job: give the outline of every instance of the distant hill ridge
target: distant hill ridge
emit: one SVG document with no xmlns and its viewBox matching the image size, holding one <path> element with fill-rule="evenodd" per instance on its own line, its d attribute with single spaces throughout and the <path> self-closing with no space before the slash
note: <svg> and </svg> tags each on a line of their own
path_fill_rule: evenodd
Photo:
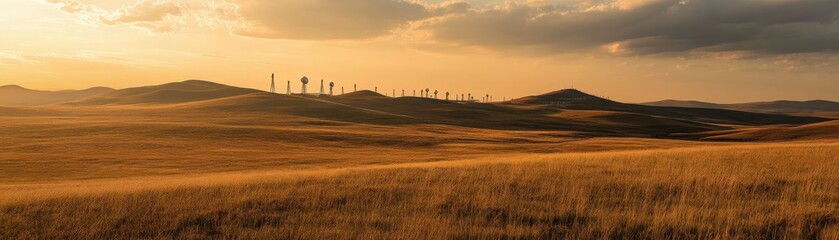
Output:
<svg viewBox="0 0 839 240">
<path fill-rule="evenodd" d="M 603 98 L 588 94 L 576 89 L 564 89 L 544 94 L 521 98 L 511 101 L 512 103 L 521 104 L 544 104 L 548 105 L 559 104 L 564 104 L 573 102 L 602 103 L 614 103 L 614 102 Z"/>
<path fill-rule="evenodd" d="M 87 98 L 107 93 L 115 90 L 111 88 L 101 87 L 97 87 L 81 90 L 44 91 L 25 88 L 17 85 L 7 85 L 5 86 L 0 86 L 0 106 L 33 106 L 53 104 Z"/>
<path fill-rule="evenodd" d="M 260 92 L 259 90 L 235 87 L 202 80 L 188 80 L 188 81 L 169 83 L 160 85 L 130 88 L 113 91 L 102 95 L 73 102 L 67 103 L 73 105 L 114 105 L 137 104 L 169 104 L 208 100 Z"/>
<path fill-rule="evenodd" d="M 807 115 L 817 115 L 833 117 L 839 117 L 839 102 L 828 101 L 824 100 L 796 101 L 783 100 L 775 101 L 728 104 L 721 104 L 698 101 L 665 100 L 655 102 L 643 103 L 644 105 L 666 107 L 708 108 L 717 109 L 723 109 L 743 111 L 786 114 Z"/>
<path fill-rule="evenodd" d="M 826 118 L 759 113 L 709 108 L 665 107 L 620 103 L 585 93 L 576 89 L 565 89 L 544 94 L 517 99 L 501 103 L 467 103 L 429 98 L 411 97 L 392 98 L 367 90 L 353 92 L 336 96 L 311 96 L 276 94 L 254 89 L 236 87 L 202 80 L 190 80 L 181 82 L 116 90 L 105 88 L 94 88 L 89 90 L 52 92 L 28 90 L 18 86 L 0 87 L 0 91 L 20 93 L 53 95 L 84 92 L 61 103 L 56 98 L 50 98 L 52 102 L 66 107 L 85 106 L 132 106 L 164 108 L 180 111 L 195 111 L 225 114 L 253 114 L 277 117 L 303 117 L 308 119 L 382 125 L 415 124 L 439 124 L 478 128 L 518 130 L 558 130 L 593 136 L 621 136 L 699 139 L 712 135 L 733 134 L 734 126 L 756 126 L 777 125 L 796 126 L 827 121 Z M 794 129 L 797 132 L 836 128 L 836 124 Z M 767 138 L 757 133 L 746 135 L 730 135 L 729 139 L 754 138 Z M 0 109 L 3 114 L 25 114 L 13 108 Z"/>
<path fill-rule="evenodd" d="M 374 97 L 372 98 L 379 97 L 387 97 L 385 96 L 376 92 L 368 90 L 362 90 L 360 91 L 352 92 L 341 95 L 337 95 L 337 96 L 344 97 L 354 97 L 367 98 Z"/>
</svg>

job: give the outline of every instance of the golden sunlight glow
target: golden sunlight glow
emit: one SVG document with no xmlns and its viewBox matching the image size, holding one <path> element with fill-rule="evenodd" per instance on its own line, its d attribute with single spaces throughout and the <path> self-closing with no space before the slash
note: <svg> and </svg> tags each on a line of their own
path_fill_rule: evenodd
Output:
<svg viewBox="0 0 839 240">
<path fill-rule="evenodd" d="M 0 4 L 0 85 L 16 84 L 31 88 L 51 90 L 106 86 L 120 88 L 192 79 L 202 79 L 238 86 L 267 89 L 270 73 L 276 73 L 280 80 L 293 80 L 303 76 L 334 81 L 340 86 L 358 84 L 364 88 L 397 89 L 432 88 L 458 92 L 489 92 L 498 96 L 521 97 L 573 86 L 596 94 L 631 102 L 676 98 L 729 102 L 780 99 L 839 99 L 835 92 L 839 87 L 834 55 L 794 54 L 753 58 L 736 51 L 693 53 L 686 55 L 635 53 L 627 50 L 644 51 L 658 44 L 659 38 L 637 39 L 590 49 L 578 45 L 577 40 L 559 39 L 556 46 L 542 46 L 544 41 L 520 44 L 508 35 L 470 39 L 469 35 L 458 35 L 450 30 L 478 20 L 456 22 L 473 15 L 527 9 L 528 4 L 538 4 L 543 12 L 548 1 L 504 5 L 493 1 L 472 1 L 470 5 L 433 1 L 357 9 L 331 0 L 337 7 L 326 7 L 303 1 L 293 4 L 273 1 L 121 0 L 12 0 Z M 592 14 L 621 13 L 659 1 L 617 1 L 615 6 Z M 529 19 L 533 28 L 549 23 L 548 18 L 588 13 L 540 12 Z M 275 18 L 275 13 L 262 10 L 282 8 L 292 20 Z M 324 9 L 325 13 L 289 12 L 298 9 Z"/>
</svg>

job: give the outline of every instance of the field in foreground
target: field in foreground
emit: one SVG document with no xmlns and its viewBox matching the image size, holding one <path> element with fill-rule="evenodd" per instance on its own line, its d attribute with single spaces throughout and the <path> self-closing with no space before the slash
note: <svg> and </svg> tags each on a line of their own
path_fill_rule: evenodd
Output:
<svg viewBox="0 0 839 240">
<path fill-rule="evenodd" d="M 680 239 L 684 238 L 741 239 L 839 239 L 839 165 L 839 144 L 832 142 L 806 142 L 694 147 L 662 150 L 633 150 L 590 153 L 522 154 L 501 157 L 483 156 L 479 159 L 445 162 L 407 163 L 384 166 L 365 166 L 317 170 L 282 170 L 69 181 L 34 184 L 0 185 L 0 239 L 106 238 L 111 239 L 146 238 L 347 238 L 462 239 L 487 238 Z"/>
<path fill-rule="evenodd" d="M 506 239 L 524 238 L 561 239 L 839 239 L 839 122 L 833 119 L 696 108 L 653 107 L 616 102 L 568 89 L 501 103 L 471 103 L 412 97 L 389 98 L 367 90 L 338 96 L 279 95 L 201 81 L 187 81 L 162 85 L 108 91 L 95 97 L 35 106 L 0 106 L 0 239 L 392 239 Z"/>
</svg>

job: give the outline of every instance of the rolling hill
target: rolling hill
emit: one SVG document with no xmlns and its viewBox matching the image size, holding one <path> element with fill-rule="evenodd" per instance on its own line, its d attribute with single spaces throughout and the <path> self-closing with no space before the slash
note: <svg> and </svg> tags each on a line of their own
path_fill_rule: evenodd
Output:
<svg viewBox="0 0 839 240">
<path fill-rule="evenodd" d="M 566 89 L 545 94 L 515 99 L 507 103 L 512 105 L 538 107 L 547 111 L 555 111 L 564 109 L 583 110 L 593 110 L 622 112 L 692 121 L 716 124 L 752 125 L 783 124 L 806 124 L 826 121 L 826 118 L 801 116 L 790 116 L 779 114 L 757 113 L 722 109 L 679 107 L 664 107 L 622 103 L 613 101 L 590 95 L 575 89 Z"/>
<path fill-rule="evenodd" d="M 235 87 L 206 81 L 190 80 L 181 82 L 108 91 L 101 94 L 80 99 L 72 99 L 60 105 L 71 108 L 81 106 L 92 108 L 103 106 L 150 107 L 199 115 L 227 115 L 249 117 L 259 117 L 255 121 L 269 122 L 273 119 L 309 119 L 299 121 L 341 122 L 345 124 L 366 124 L 384 126 L 424 125 L 428 124 L 479 129 L 527 131 L 560 131 L 577 136 L 643 137 L 678 139 L 700 139 L 728 133 L 746 126 L 755 127 L 773 125 L 798 126 L 828 121 L 824 118 L 748 112 L 706 108 L 662 107 L 622 103 L 594 96 L 575 89 L 567 89 L 500 103 L 455 102 L 429 98 L 409 97 L 392 98 L 370 91 L 359 91 L 337 96 L 292 95 L 267 93 L 259 90 Z"/>
<path fill-rule="evenodd" d="M 655 102 L 643 103 L 643 105 L 673 107 L 700 108 L 726 109 L 733 110 L 755 112 L 812 116 L 839 117 L 839 102 L 835 102 L 822 100 L 800 101 L 780 101 L 760 102 L 729 104 L 721 104 L 696 101 L 664 100 Z"/>
<path fill-rule="evenodd" d="M 114 91 L 114 89 L 102 87 L 98 87 L 81 90 L 47 91 L 34 90 L 15 85 L 8 85 L 6 86 L 0 86 L 0 106 L 34 106 L 51 104 L 77 100 L 97 96 Z"/>
<path fill-rule="evenodd" d="M 708 137 L 707 140 L 722 141 L 778 141 L 801 140 L 814 140 L 839 139 L 839 120 L 796 126 L 769 126 L 741 129 L 721 134 Z"/>
<path fill-rule="evenodd" d="M 678 133 L 696 133 L 727 128 L 704 123 L 634 114 L 631 122 L 620 123 L 620 113 L 611 118 L 613 124 L 603 124 L 600 118 L 585 119 L 577 118 L 566 118 L 559 115 L 553 115 L 555 111 L 534 110 L 524 107 L 501 104 L 463 103 L 426 98 L 410 97 L 392 98 L 370 91 L 365 90 L 337 96 L 313 96 L 273 94 L 251 89 L 241 88 L 203 81 L 191 80 L 188 81 L 119 90 L 101 96 L 65 103 L 71 106 L 166 106 L 187 111 L 198 111 L 211 113 L 240 114 L 261 114 L 268 113 L 276 117 L 302 117 L 321 120 L 386 126 L 412 124 L 433 124 L 486 129 L 511 130 L 545 130 L 568 131 L 587 136 L 601 136 L 674 137 Z"/>
<path fill-rule="evenodd" d="M 141 104 L 172 104 L 208 100 L 241 95 L 259 92 L 258 90 L 234 87 L 206 81 L 196 80 L 185 81 L 153 86 L 139 87 L 112 91 L 101 95 L 67 103 L 73 105 L 118 105 Z"/>
</svg>

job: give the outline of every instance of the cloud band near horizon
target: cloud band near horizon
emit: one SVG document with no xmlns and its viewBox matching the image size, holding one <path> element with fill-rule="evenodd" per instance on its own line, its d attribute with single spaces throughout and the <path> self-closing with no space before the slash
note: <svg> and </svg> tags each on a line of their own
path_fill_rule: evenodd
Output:
<svg viewBox="0 0 839 240">
<path fill-rule="evenodd" d="M 176 19 L 185 18 L 226 22 L 233 34 L 258 38 L 318 41 L 331 40 L 357 40 L 391 36 L 398 32 L 421 33 L 412 42 L 461 47 L 476 47 L 499 51 L 516 51 L 523 50 L 549 55 L 556 54 L 601 52 L 625 55 L 675 55 L 711 53 L 739 53 L 751 55 L 778 55 L 808 53 L 834 53 L 839 51 L 839 1 L 831 0 L 616 0 L 608 1 L 586 0 L 545 3 L 533 1 L 509 2 L 501 4 L 474 4 L 470 2 L 455 2 L 433 3 L 398 0 L 313 0 L 291 1 L 247 0 L 217 0 L 208 2 L 187 0 L 143 0 L 112 12 L 99 11 L 99 22 L 110 25 L 128 24 L 158 32 L 172 31 L 185 22 Z M 97 7 L 74 0 L 47 0 L 69 13 L 80 14 L 96 12 Z"/>
</svg>

